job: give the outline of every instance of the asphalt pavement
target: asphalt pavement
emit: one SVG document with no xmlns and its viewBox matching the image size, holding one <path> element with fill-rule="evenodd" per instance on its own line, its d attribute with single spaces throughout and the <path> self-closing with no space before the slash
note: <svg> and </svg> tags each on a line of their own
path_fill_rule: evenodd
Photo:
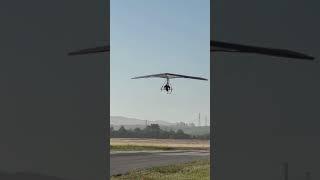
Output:
<svg viewBox="0 0 320 180">
<path fill-rule="evenodd" d="M 126 152 L 111 152 L 110 157 L 110 163 L 111 167 L 110 172 L 111 175 L 124 174 L 131 170 L 143 169 L 152 167 L 168 165 L 203 159 L 210 159 L 210 151 L 198 151 L 148 151 Z"/>
</svg>

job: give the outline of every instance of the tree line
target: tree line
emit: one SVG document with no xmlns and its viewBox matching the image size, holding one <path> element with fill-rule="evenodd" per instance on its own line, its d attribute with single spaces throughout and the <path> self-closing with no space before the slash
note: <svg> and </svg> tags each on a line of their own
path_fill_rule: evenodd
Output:
<svg viewBox="0 0 320 180">
<path fill-rule="evenodd" d="M 111 130 L 110 134 L 111 138 L 145 138 L 164 139 L 210 139 L 210 134 L 202 135 L 193 135 L 185 134 L 183 130 L 179 129 L 177 131 L 169 130 L 162 130 L 158 124 L 152 124 L 147 126 L 143 129 L 139 128 L 131 129 L 127 129 L 126 130 L 124 126 L 122 126 L 117 130 L 116 130 L 112 127 L 109 129 Z"/>
</svg>

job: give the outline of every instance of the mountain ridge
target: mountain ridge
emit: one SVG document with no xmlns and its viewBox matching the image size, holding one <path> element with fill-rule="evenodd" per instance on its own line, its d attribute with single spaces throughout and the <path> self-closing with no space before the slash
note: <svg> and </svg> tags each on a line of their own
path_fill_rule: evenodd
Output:
<svg viewBox="0 0 320 180">
<path fill-rule="evenodd" d="M 146 119 L 130 118 L 131 117 L 119 116 L 110 116 L 110 124 L 113 125 L 145 125 L 146 123 Z M 155 124 L 163 125 L 167 126 L 176 125 L 176 123 L 171 123 L 166 121 L 160 120 L 147 120 L 149 125 L 150 124 L 154 123 Z"/>
</svg>

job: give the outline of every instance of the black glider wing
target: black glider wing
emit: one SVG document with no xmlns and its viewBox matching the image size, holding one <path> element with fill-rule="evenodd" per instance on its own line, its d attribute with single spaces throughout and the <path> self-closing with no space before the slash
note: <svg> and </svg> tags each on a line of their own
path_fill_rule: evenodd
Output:
<svg viewBox="0 0 320 180">
<path fill-rule="evenodd" d="M 223 42 L 219 41 L 210 41 L 210 51 L 213 52 L 228 52 L 245 53 L 260 54 L 272 56 L 290 58 L 301 59 L 310 60 L 314 60 L 314 57 L 298 52 L 285 49 L 280 49 L 261 47 L 244 45 L 232 43 Z M 79 50 L 78 51 L 70 52 L 69 55 L 78 55 L 89 54 L 105 52 L 110 52 L 110 46 L 101 46 L 99 47 L 91 48 Z"/>
<path fill-rule="evenodd" d="M 110 46 L 101 46 L 99 47 L 84 49 L 68 53 L 68 55 L 79 55 L 90 54 L 97 53 L 106 52 L 110 52 Z"/>
<path fill-rule="evenodd" d="M 248 53 L 261 54 L 265 55 L 281 57 L 290 58 L 301 59 L 310 60 L 314 60 L 314 57 L 298 52 L 293 51 L 284 49 L 278 49 L 261 47 L 244 45 L 217 41 L 210 41 L 210 51 L 213 52 L 231 52 Z"/>
<path fill-rule="evenodd" d="M 207 79 L 199 77 L 189 76 L 176 74 L 168 73 L 163 73 L 161 74 L 157 74 L 142 76 L 140 76 L 132 78 L 133 79 L 148 78 L 163 78 L 167 79 L 180 78 L 186 78 L 190 79 L 203 80 L 207 81 Z"/>
</svg>

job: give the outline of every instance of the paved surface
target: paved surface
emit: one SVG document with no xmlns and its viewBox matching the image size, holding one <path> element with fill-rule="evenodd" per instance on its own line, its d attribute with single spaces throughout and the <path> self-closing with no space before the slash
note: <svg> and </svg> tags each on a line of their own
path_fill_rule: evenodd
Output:
<svg viewBox="0 0 320 180">
<path fill-rule="evenodd" d="M 210 153 L 209 151 L 147 151 L 143 152 L 139 151 L 140 152 L 111 152 L 110 159 L 111 168 L 110 171 L 111 175 L 123 174 L 131 170 L 142 169 L 151 167 L 167 165 L 171 164 L 180 163 L 201 159 L 209 159 Z"/>
</svg>

